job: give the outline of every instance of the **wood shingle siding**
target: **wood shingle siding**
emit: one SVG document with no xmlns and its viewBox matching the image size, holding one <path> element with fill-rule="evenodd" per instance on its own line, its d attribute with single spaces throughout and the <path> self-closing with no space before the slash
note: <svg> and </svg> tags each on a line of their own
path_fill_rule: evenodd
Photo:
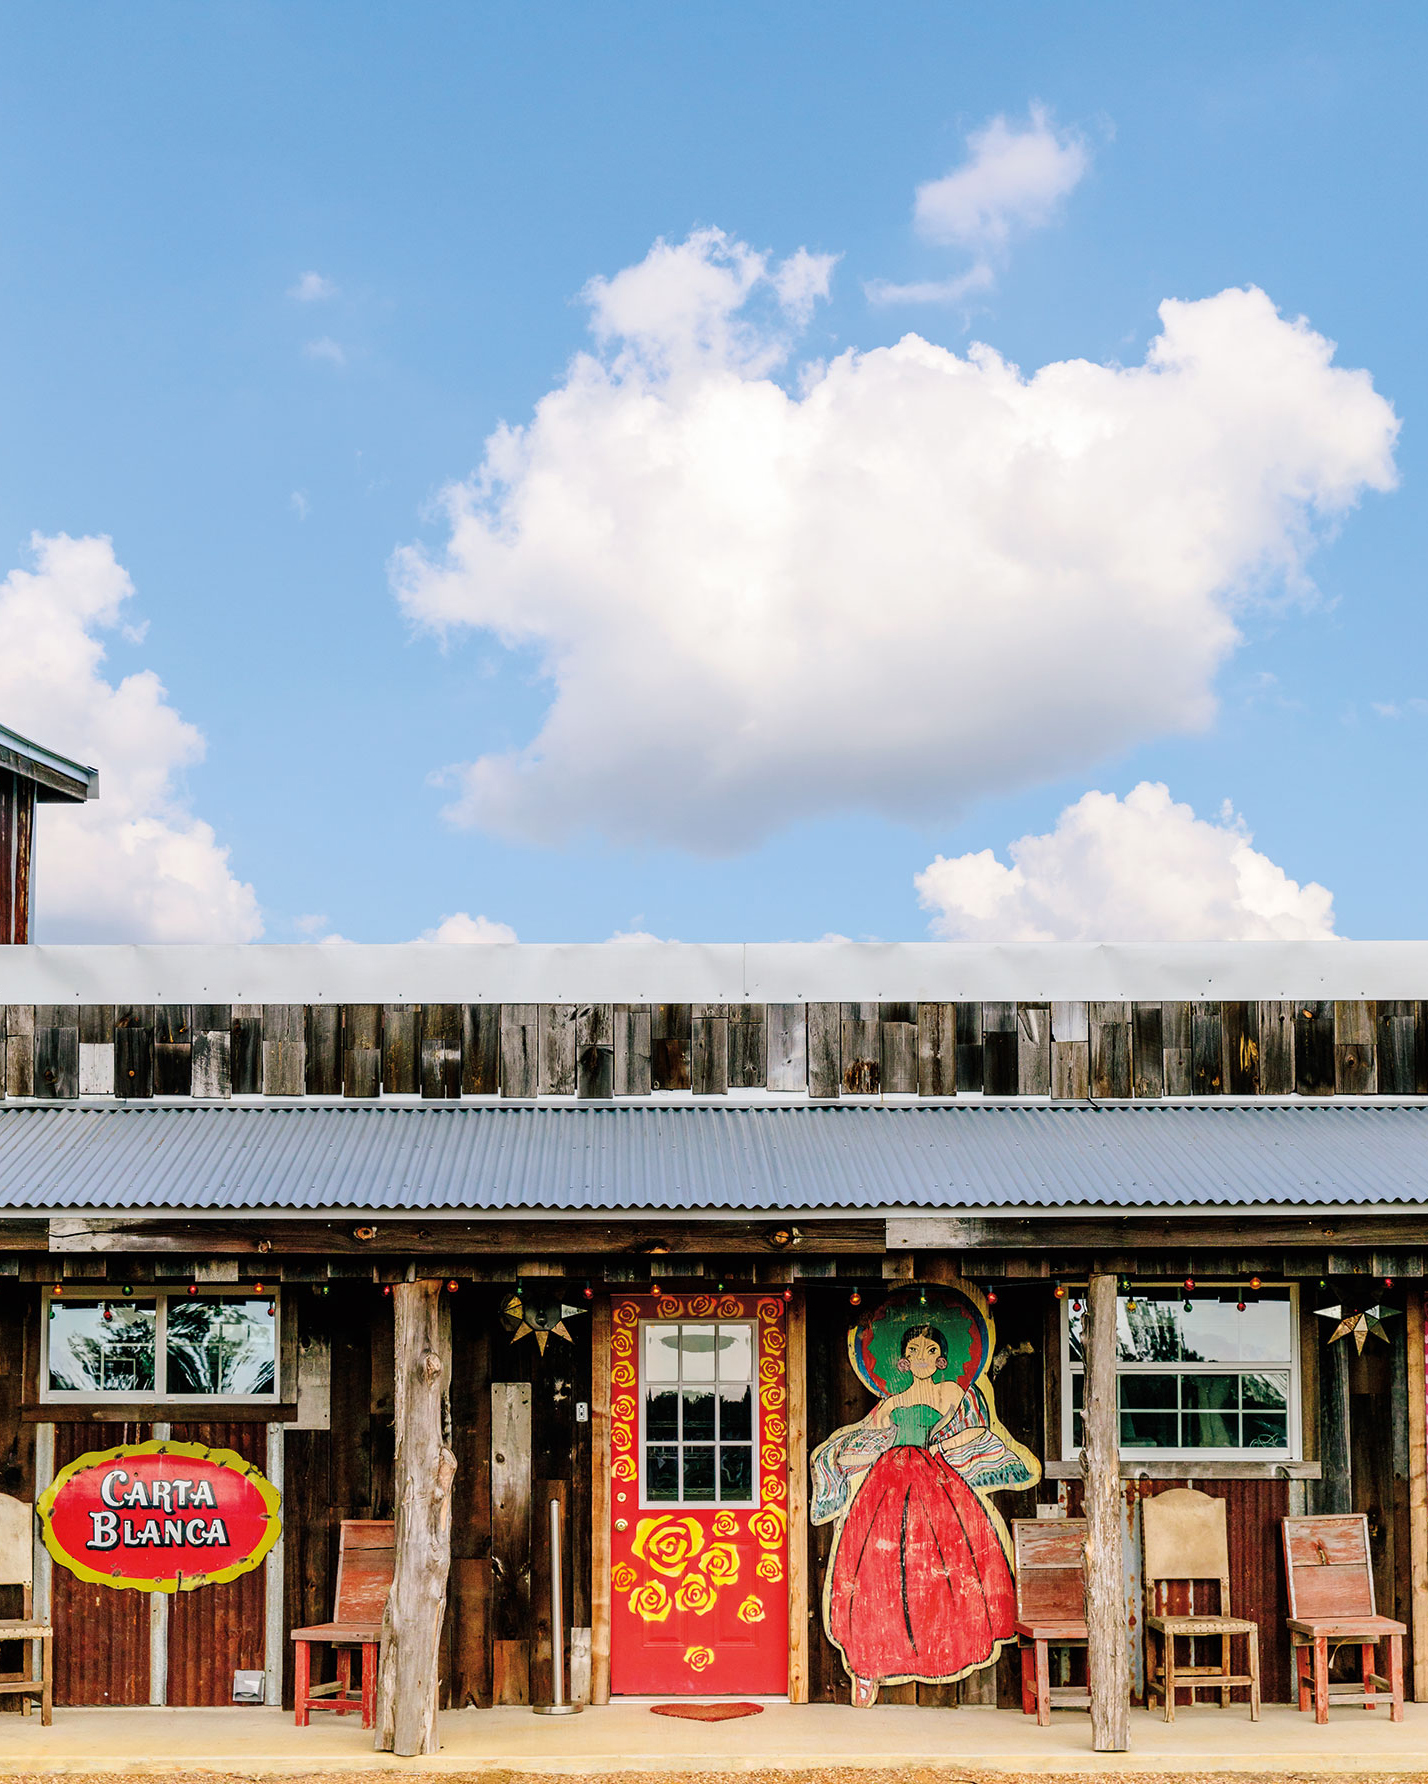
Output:
<svg viewBox="0 0 1428 1784">
<path fill-rule="evenodd" d="M 1428 1095 L 1428 1006 L 1417 1000 L 1200 1001 L 1156 1002 L 845 1002 L 710 1004 L 390 1004 L 0 1005 L 0 1096 L 14 1100 L 301 1098 L 404 1096 L 436 1101 L 483 1097 L 602 1100 L 665 1094 L 720 1098 L 732 1092 L 804 1095 L 815 1100 L 880 1097 L 1022 1097 L 1101 1101 L 1224 1097 L 1399 1097 Z"/>
</svg>

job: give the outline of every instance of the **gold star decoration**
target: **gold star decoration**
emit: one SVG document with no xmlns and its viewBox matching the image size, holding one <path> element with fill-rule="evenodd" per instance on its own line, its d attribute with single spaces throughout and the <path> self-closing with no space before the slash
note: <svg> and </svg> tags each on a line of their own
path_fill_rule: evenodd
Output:
<svg viewBox="0 0 1428 1784">
<path fill-rule="evenodd" d="M 1316 1310 L 1317 1316 L 1338 1321 L 1327 1342 L 1332 1343 L 1352 1336 L 1356 1345 L 1357 1353 L 1361 1355 L 1368 1336 L 1373 1336 L 1388 1342 L 1388 1334 L 1381 1321 L 1398 1315 L 1398 1309 L 1376 1305 L 1362 1310 L 1345 1310 L 1340 1304 L 1332 1307 Z"/>
<path fill-rule="evenodd" d="M 541 1302 L 532 1299 L 527 1290 L 521 1289 L 508 1296 L 499 1309 L 502 1322 L 512 1334 L 512 1345 L 527 1336 L 534 1336 L 539 1351 L 542 1355 L 551 1336 L 574 1342 L 565 1321 L 587 1309 L 557 1301 Z"/>
</svg>

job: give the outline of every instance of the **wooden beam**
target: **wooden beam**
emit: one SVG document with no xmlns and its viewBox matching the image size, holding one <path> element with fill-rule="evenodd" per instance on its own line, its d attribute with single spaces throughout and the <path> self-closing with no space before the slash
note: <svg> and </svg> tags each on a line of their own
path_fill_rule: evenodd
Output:
<svg viewBox="0 0 1428 1784">
<path fill-rule="evenodd" d="M 1428 1701 L 1428 1384 L 1425 1380 L 1425 1297 L 1416 1286 L 1409 1289 L 1406 1299 L 1406 1332 L 1409 1458 L 1409 1493 L 1412 1660 L 1412 1689 L 1414 1701 Z"/>
<path fill-rule="evenodd" d="M 886 1223 L 887 1250 L 1083 1250 L 1099 1253 L 1129 1249 L 1230 1249 L 1238 1251 L 1302 1246 L 1339 1251 L 1367 1249 L 1412 1249 L 1428 1245 L 1428 1216 L 1369 1214 L 1259 1218 L 1247 1212 L 1221 1218 L 1200 1215 L 1137 1217 L 1114 1214 L 1044 1218 L 919 1216 L 889 1218 Z"/>
<path fill-rule="evenodd" d="M 451 1256 L 463 1254 L 529 1256 L 572 1254 L 653 1255 L 681 1253 L 704 1257 L 726 1253 L 797 1255 L 823 1252 L 882 1253 L 886 1225 L 881 1219 L 789 1221 L 739 1219 L 682 1222 L 650 1216 L 624 1221 L 488 1221 L 384 1219 L 381 1214 L 355 1215 L 344 1221 L 274 1218 L 257 1213 L 238 1219 L 190 1220 L 162 1217 L 57 1217 L 49 1222 L 49 1250 L 67 1253 L 150 1253 L 351 1256 Z M 0 1223 L 0 1249 L 23 1248 L 7 1242 L 8 1223 Z M 27 1246 L 35 1243 L 32 1222 Z"/>
<path fill-rule="evenodd" d="M 592 1309 L 591 1472 L 591 1703 L 598 1705 L 609 1703 L 610 1691 L 611 1555 L 610 1546 L 610 1471 L 611 1467 L 610 1414 L 611 1388 L 611 1306 L 608 1294 L 597 1297 Z"/>
<path fill-rule="evenodd" d="M 1353 1510 L 1349 1372 L 1349 1347 L 1346 1339 L 1333 1343 L 1325 1342 L 1321 1355 L 1321 1420 L 1320 1453 L 1322 1470 L 1317 1507 L 1321 1514 L 1347 1514 Z M 1327 1326 L 1320 1337 L 1327 1341 Z"/>
<path fill-rule="evenodd" d="M 444 1440 L 443 1402 L 450 1385 L 449 1336 L 444 1343 L 440 1282 L 421 1280 L 396 1284 L 393 1291 L 395 1335 L 395 1572 L 383 1622 L 375 1747 L 405 1757 L 436 1752 L 440 1646 L 450 1563 L 452 1492 L 457 1460 Z"/>
<path fill-rule="evenodd" d="M 1086 1596 L 1093 1749 L 1098 1752 L 1121 1752 L 1129 1748 L 1129 1679 L 1121 1529 L 1117 1389 L 1116 1278 L 1100 1272 L 1090 1278 L 1087 1297 L 1084 1438 L 1085 1508 L 1088 1524 L 1086 1552 Z"/>
<path fill-rule="evenodd" d="M 805 1296 L 797 1294 L 787 1308 L 786 1353 L 788 1424 L 787 1460 L 788 1466 L 788 1602 L 789 1628 L 788 1701 L 798 1704 L 809 1702 L 809 1665 L 810 1613 L 808 1579 L 809 1546 L 807 1518 L 808 1449 L 807 1438 L 807 1312 Z"/>
</svg>

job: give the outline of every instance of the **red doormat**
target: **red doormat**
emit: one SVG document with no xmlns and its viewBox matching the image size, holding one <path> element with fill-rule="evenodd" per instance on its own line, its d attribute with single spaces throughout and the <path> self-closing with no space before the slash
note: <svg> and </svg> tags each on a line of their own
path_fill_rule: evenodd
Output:
<svg viewBox="0 0 1428 1784">
<path fill-rule="evenodd" d="M 718 1722 L 762 1713 L 763 1705 L 746 1702 L 719 1702 L 715 1703 L 673 1702 L 651 1706 L 652 1713 L 705 1722 Z"/>
</svg>

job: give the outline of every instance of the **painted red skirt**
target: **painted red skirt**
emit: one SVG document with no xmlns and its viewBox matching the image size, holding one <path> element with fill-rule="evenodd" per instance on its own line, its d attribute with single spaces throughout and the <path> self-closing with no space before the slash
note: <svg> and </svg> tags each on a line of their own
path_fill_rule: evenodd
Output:
<svg viewBox="0 0 1428 1784">
<path fill-rule="evenodd" d="M 978 1496 L 936 1452 L 913 1446 L 888 1450 L 872 1466 L 851 1502 L 838 1544 L 830 1590 L 829 1630 L 854 1675 L 875 1681 L 913 1677 L 925 1680 L 949 1680 L 991 1659 L 997 1643 L 1013 1636 L 1015 1618 L 1015 1590 L 1011 1570 L 995 1527 Z"/>
</svg>

